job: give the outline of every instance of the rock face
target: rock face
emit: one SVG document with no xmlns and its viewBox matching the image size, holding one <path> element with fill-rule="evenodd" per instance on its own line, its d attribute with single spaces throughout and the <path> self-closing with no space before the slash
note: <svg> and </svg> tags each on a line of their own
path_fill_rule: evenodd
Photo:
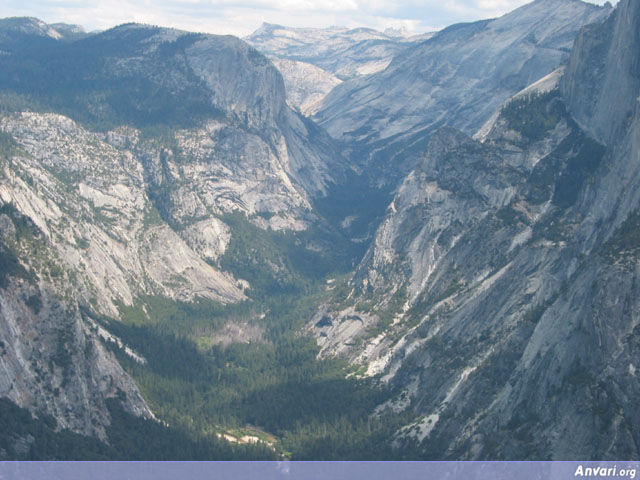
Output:
<svg viewBox="0 0 640 480">
<path fill-rule="evenodd" d="M 335 88 L 325 99 L 315 118 L 333 137 L 346 143 L 351 150 L 353 160 L 371 172 L 372 182 L 379 183 L 379 177 L 384 177 L 392 189 L 415 165 L 431 132 L 444 125 L 452 126 L 472 135 L 505 101 L 523 88 L 553 71 L 567 57 L 576 35 L 582 26 L 603 20 L 611 11 L 610 7 L 601 7 L 575 0 L 537 0 L 500 18 L 448 27 L 426 40 L 397 55 L 386 69 L 373 75 L 347 81 Z"/>
<path fill-rule="evenodd" d="M 100 131 L 126 125 L 149 129 L 153 127 L 186 128 L 203 125 L 208 120 L 217 120 L 219 124 L 259 137 L 291 182 L 295 183 L 302 195 L 321 195 L 327 187 L 338 179 L 345 168 L 338 152 L 325 133 L 286 106 L 283 78 L 269 60 L 235 37 L 192 34 L 175 30 L 131 24 L 122 26 L 72 42 L 52 42 L 41 50 L 30 49 L 26 41 L 14 46 L 2 59 L 3 71 L 0 80 L 3 89 L 17 96 L 12 107 L 41 111 L 57 111 Z M 50 80 L 45 86 L 41 85 L 41 75 L 48 75 Z M 35 70 L 28 65 L 39 65 Z"/>
<path fill-rule="evenodd" d="M 596 138 L 605 143 L 610 143 L 620 137 L 628 126 L 628 122 L 637 110 L 637 102 L 629 101 L 640 88 L 640 62 L 637 53 L 640 49 L 640 35 L 631 27 L 637 20 L 639 8 L 638 3 L 629 2 L 620 6 L 616 15 L 609 18 L 606 26 L 595 25 L 584 30 L 579 36 L 569 62 L 567 74 L 561 88 L 569 106 L 578 123 Z"/>
<path fill-rule="evenodd" d="M 12 205 L 34 222 L 67 265 L 78 277 L 74 288 L 85 291 L 85 301 L 99 306 L 100 313 L 118 316 L 117 304 L 131 305 L 136 297 L 145 294 L 160 294 L 174 299 L 191 300 L 197 295 L 225 303 L 237 301 L 245 297 L 232 277 L 213 268 L 187 244 L 187 240 L 195 243 L 188 234 L 182 238 L 164 222 L 149 198 L 141 157 L 161 154 L 153 149 L 135 155 L 129 150 L 119 150 L 102 140 L 98 134 L 88 132 L 66 117 L 50 114 L 21 113 L 2 118 L 0 124 L 22 151 L 16 150 L 3 169 L 0 197 L 4 203 Z M 199 212 L 179 211 L 186 216 Z"/>
<path fill-rule="evenodd" d="M 105 398 L 119 398 L 122 405 L 132 414 L 153 418 L 132 379 L 123 371 L 112 352 L 102 343 L 98 326 L 80 307 L 81 294 L 77 293 L 76 274 L 62 259 L 43 231 L 29 217 L 22 214 L 12 205 L 3 202 L 0 209 L 0 323 L 0 395 L 39 414 L 44 413 L 55 417 L 60 428 L 68 428 L 86 435 L 95 435 L 102 439 L 106 437 L 105 428 L 110 422 L 108 410 L 105 405 Z"/>
<path fill-rule="evenodd" d="M 2 44 L 0 83 L 0 222 L 2 265 L 0 276 L 0 394 L 33 412 L 43 412 L 57 418 L 59 426 L 103 438 L 110 419 L 104 399 L 115 396 L 133 414 L 153 417 L 132 381 L 103 342 L 113 342 L 137 361 L 146 361 L 106 330 L 97 317 L 119 318 L 124 308 L 143 307 L 146 296 L 157 296 L 184 302 L 204 298 L 224 305 L 244 300 L 252 279 L 238 279 L 223 271 L 218 262 L 233 237 L 224 215 L 239 211 L 263 229 L 300 231 L 317 220 L 310 203 L 339 179 L 346 167 L 328 135 L 286 105 L 283 79 L 270 61 L 239 39 L 195 34 L 132 24 L 85 36 L 71 28 L 55 28 L 33 19 L 9 19 L 0 23 L 0 33 L 20 31 L 22 35 Z M 72 39 L 54 34 L 60 29 L 78 35 Z"/>
<path fill-rule="evenodd" d="M 285 84 L 288 103 L 303 114 L 309 116 L 316 112 L 323 98 L 337 85 L 342 81 L 328 72 L 309 63 L 286 59 L 273 59 L 274 64 L 282 74 Z"/>
<path fill-rule="evenodd" d="M 333 27 L 325 29 L 307 28 L 294 28 L 264 23 L 256 32 L 245 39 L 252 46 L 272 58 L 276 67 L 280 70 L 285 81 L 288 103 L 306 115 L 315 114 L 320 107 L 323 99 L 333 88 L 344 80 L 351 79 L 379 72 L 388 66 L 394 56 L 405 49 L 411 44 L 427 38 L 432 34 L 410 36 L 401 31 L 390 31 L 380 32 L 367 28 L 349 29 L 342 27 Z"/>
<path fill-rule="evenodd" d="M 76 302 L 60 299 L 58 291 L 46 282 L 28 282 L 22 279 L 8 281 L 0 291 L 0 396 L 5 397 L 17 404 L 28 408 L 37 414 L 45 413 L 52 416 L 57 420 L 59 428 L 67 428 L 82 434 L 106 439 L 105 427 L 111 422 L 105 402 L 105 398 L 118 398 L 125 409 L 135 415 L 153 418 L 135 383 L 122 369 L 112 352 L 108 351 L 90 321 L 82 315 Z"/>
<path fill-rule="evenodd" d="M 380 408 L 413 408 L 424 416 L 397 433 L 397 446 L 417 444 L 426 458 L 501 459 L 639 458 L 640 418 L 633 402 L 640 390 L 636 367 L 640 335 L 638 304 L 638 230 L 640 142 L 637 33 L 640 29 L 640 11 L 635 1 L 622 0 L 609 20 L 582 32 L 559 88 L 543 93 L 521 95 L 506 104 L 481 143 L 451 128 L 440 129 L 432 137 L 422 161 L 404 180 L 370 249 L 352 279 L 310 324 L 326 354 L 339 354 L 363 364 L 402 391 L 396 400 Z M 618 78 L 601 73 L 602 64 L 620 70 Z M 607 107 L 613 91 L 624 97 L 616 100 L 617 112 Z M 620 52 L 622 39 L 633 50 Z"/>
<path fill-rule="evenodd" d="M 265 54 L 276 58 L 294 60 L 312 64 L 334 75 L 341 80 L 345 80 L 379 72 L 388 66 L 394 56 L 403 50 L 412 42 L 427 38 L 432 34 L 410 36 L 395 32 L 381 32 L 366 28 L 349 29 L 344 27 L 318 28 L 294 28 L 264 23 L 259 29 L 245 39 L 251 45 Z"/>
</svg>

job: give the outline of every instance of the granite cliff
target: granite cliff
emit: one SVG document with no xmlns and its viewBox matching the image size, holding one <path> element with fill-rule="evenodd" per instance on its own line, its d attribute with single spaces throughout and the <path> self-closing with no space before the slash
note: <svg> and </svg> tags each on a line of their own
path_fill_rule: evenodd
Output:
<svg viewBox="0 0 640 480">
<path fill-rule="evenodd" d="M 333 302 L 324 306 L 311 325 L 326 355 L 343 355 L 400 390 L 397 398 L 379 409 L 415 409 L 423 418 L 397 432 L 396 446 L 418 445 L 425 458 L 500 459 L 639 458 L 638 414 L 632 405 L 640 387 L 637 379 L 638 325 L 637 291 L 638 173 L 639 151 L 637 46 L 640 17 L 637 2 L 622 0 L 611 17 L 582 31 L 575 44 L 566 71 L 527 89 L 504 104 L 495 118 L 473 139 L 456 129 L 442 128 L 432 135 L 420 164 L 404 179 L 370 248 L 351 280 L 338 288 Z"/>
</svg>

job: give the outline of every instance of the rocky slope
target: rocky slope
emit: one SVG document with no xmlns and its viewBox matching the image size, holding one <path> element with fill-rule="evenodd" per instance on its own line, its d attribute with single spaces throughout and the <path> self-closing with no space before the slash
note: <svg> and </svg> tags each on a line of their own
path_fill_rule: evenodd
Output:
<svg viewBox="0 0 640 480">
<path fill-rule="evenodd" d="M 406 48 L 412 43 L 428 38 L 431 34 L 410 36 L 401 31 L 390 31 L 380 32 L 367 28 L 349 29 L 343 27 L 319 28 L 293 28 L 265 23 L 256 31 L 245 39 L 250 44 L 273 59 L 274 63 L 282 74 L 286 84 L 287 98 L 290 104 L 306 115 L 315 114 L 325 96 L 341 81 L 379 72 L 388 66 L 394 56 Z"/>
<path fill-rule="evenodd" d="M 55 24 L 48 24 L 36 18 L 28 17 L 17 17 L 0 19 L 0 49 L 2 45 L 15 45 L 26 39 L 32 42 L 36 39 L 45 40 L 68 41 L 82 38 L 87 35 L 83 28 L 79 26 L 61 23 Z"/>
<path fill-rule="evenodd" d="M 0 196 L 4 204 L 11 205 L 30 219 L 42 232 L 44 236 L 77 276 L 75 288 L 86 292 L 86 302 L 97 305 L 101 313 L 118 316 L 117 304 L 131 305 L 136 297 L 145 294 L 161 294 L 175 299 L 190 300 L 197 295 L 225 303 L 237 301 L 245 297 L 232 278 L 208 265 L 186 242 L 199 245 L 187 229 L 182 238 L 164 222 L 148 197 L 141 157 L 161 154 L 152 150 L 135 156 L 129 151 L 118 150 L 94 133 L 88 132 L 66 117 L 50 114 L 21 113 L 4 117 L 0 122 L 7 138 L 16 144 L 16 153 L 9 158 L 3 169 Z M 215 260 L 225 246 L 224 225 L 214 219 L 202 219 L 208 228 L 219 228 L 220 234 L 208 240 L 215 243 L 210 258 Z M 114 140 L 116 134 L 110 133 L 105 137 Z"/>
<path fill-rule="evenodd" d="M 265 54 L 277 58 L 294 60 L 312 64 L 334 75 L 341 80 L 345 80 L 375 73 L 387 67 L 395 55 L 406 48 L 411 43 L 428 37 L 430 34 L 410 36 L 400 32 L 381 32 L 366 28 L 349 29 L 344 27 L 316 28 L 295 28 L 265 23 L 257 30 L 245 39 L 248 43 Z"/>
<path fill-rule="evenodd" d="M 103 342 L 108 336 L 80 307 L 76 274 L 49 240 L 52 231 L 45 222 L 43 230 L 28 216 L 21 213 L 13 204 L 5 203 L 6 186 L 6 147 L 3 151 L 2 199 L 0 209 L 0 358 L 0 395 L 39 414 L 53 415 L 60 427 L 106 439 L 105 427 L 110 423 L 109 414 L 105 404 L 105 398 L 119 398 L 122 404 L 129 412 L 149 418 L 153 417 L 134 382 L 124 371 Z M 33 204 L 35 211 L 44 206 L 44 200 Z"/>
<path fill-rule="evenodd" d="M 273 62 L 276 67 L 282 74 L 287 94 L 287 101 L 293 108 L 298 110 L 307 117 L 315 113 L 319 107 L 323 98 L 337 85 L 342 81 L 328 72 L 309 63 L 286 59 L 280 59 L 274 58 Z"/>
<path fill-rule="evenodd" d="M 13 110 L 21 108 L 62 113 L 95 129 L 103 131 L 122 125 L 130 125 L 140 128 L 161 126 L 175 128 L 202 125 L 205 120 L 215 120 L 258 136 L 265 142 L 290 180 L 296 183 L 302 195 L 323 194 L 328 184 L 334 183 L 344 169 L 339 155 L 325 134 L 286 106 L 284 84 L 279 73 L 267 59 L 235 37 L 192 34 L 175 30 L 131 24 L 122 26 L 72 42 L 55 42 L 40 50 L 31 49 L 27 41 L 17 44 L 3 58 L 2 90 L 14 96 L 6 101 Z M 51 80 L 43 86 L 40 81 L 43 74 Z"/>
<path fill-rule="evenodd" d="M 352 160 L 369 172 L 373 183 L 380 184 L 383 177 L 392 189 L 415 165 L 431 132 L 443 125 L 456 127 L 472 135 L 496 110 L 506 100 L 523 88 L 553 71 L 566 57 L 581 26 L 603 20 L 611 11 L 610 7 L 601 7 L 575 0 L 537 0 L 497 19 L 451 26 L 397 55 L 386 69 L 370 76 L 354 79 L 339 85 L 323 100 L 323 104 L 314 118 L 335 138 L 344 142 L 350 148 Z"/>
<path fill-rule="evenodd" d="M 2 338 L 0 393 L 24 408 L 52 415 L 61 427 L 103 438 L 110 418 L 103 402 L 109 397 L 121 397 L 124 408 L 137 415 L 152 416 L 131 379 L 105 347 L 122 349 L 140 363 L 145 361 L 109 332 L 101 317 L 118 318 L 133 307 L 145 317 L 145 299 L 157 297 L 185 303 L 203 299 L 222 305 L 244 301 L 253 279 L 233 278 L 218 262 L 235 234 L 225 222 L 225 215 L 241 215 L 264 230 L 303 231 L 317 220 L 310 203 L 341 177 L 345 167 L 330 138 L 320 129 L 286 105 L 282 78 L 271 62 L 237 38 L 200 35 L 133 24 L 71 40 L 56 37 L 57 29 L 32 19 L 8 19 L 0 27 L 25 33 L 2 45 L 6 53 L 0 57 L 0 202 L 2 229 L 3 282 L 0 286 Z"/>
<path fill-rule="evenodd" d="M 534 90 L 507 103 L 480 142 L 448 127 L 433 135 L 421 164 L 404 180 L 371 247 L 350 283 L 336 288 L 335 300 L 318 313 L 312 326 L 326 354 L 341 354 L 366 367 L 402 392 L 379 409 L 415 409 L 423 418 L 397 432 L 396 445 L 417 445 L 425 458 L 502 459 L 639 458 L 640 419 L 633 403 L 640 389 L 637 374 L 639 327 L 637 274 L 640 140 L 637 32 L 640 26 L 640 9 L 635 1 L 622 0 L 610 20 L 582 31 L 559 87 L 543 94 Z M 610 76 L 598 67 L 603 64 L 620 74 Z M 609 108 L 612 91 L 622 96 Z"/>
<path fill-rule="evenodd" d="M 125 409 L 137 416 L 152 418 L 152 414 L 142 397 L 135 383 L 124 371 L 113 354 L 105 346 L 106 333 L 100 334 L 97 326 L 81 313 L 77 303 L 60 298 L 58 288 L 45 280 L 35 281 L 20 278 L 5 281 L 0 294 L 1 319 L 0 326 L 0 352 L 2 368 L 0 372 L 0 396 L 28 408 L 38 415 L 46 414 L 55 418 L 58 427 L 72 430 L 85 435 L 106 439 L 105 427 L 111 422 L 105 402 L 106 398 L 118 398 Z M 8 227 L 7 216 L 2 216 L 1 221 Z M 11 236 L 10 227 L 7 236 Z"/>
</svg>

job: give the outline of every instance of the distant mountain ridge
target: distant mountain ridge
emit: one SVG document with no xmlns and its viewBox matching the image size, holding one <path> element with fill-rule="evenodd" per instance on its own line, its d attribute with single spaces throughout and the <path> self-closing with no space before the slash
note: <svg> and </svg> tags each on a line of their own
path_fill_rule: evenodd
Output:
<svg viewBox="0 0 640 480">
<path fill-rule="evenodd" d="M 372 182 L 377 183 L 383 177 L 389 189 L 413 167 L 431 132 L 443 125 L 455 126 L 472 135 L 499 107 L 502 103 L 523 88 L 553 71 L 567 58 L 576 35 L 583 26 L 601 21 L 611 13 L 611 7 L 602 7 L 576 0 L 536 0 L 499 18 L 451 26 L 397 55 L 386 69 L 367 77 L 353 79 L 338 86 L 326 97 L 314 118 L 350 150 L 353 161 L 367 171 L 374 172 Z"/>
<path fill-rule="evenodd" d="M 351 29 L 344 27 L 314 28 L 296 28 L 264 23 L 261 27 L 244 39 L 250 44 L 266 55 L 309 63 L 317 66 L 343 80 L 377 72 L 385 68 L 394 56 L 405 48 L 408 44 L 428 37 L 432 34 L 414 35 L 406 35 L 403 31 L 381 32 L 368 28 L 359 28 Z"/>
<path fill-rule="evenodd" d="M 39 37 L 65 41 L 78 39 L 87 35 L 82 26 L 62 23 L 52 24 L 48 24 L 36 18 L 30 17 L 13 17 L 9 18 L 0 19 L 0 46 L 6 42 L 12 42 L 17 40 L 22 36 Z"/>
<path fill-rule="evenodd" d="M 351 29 L 343 27 L 315 28 L 295 28 L 265 23 L 261 27 L 244 40 L 274 60 L 284 77 L 287 88 L 287 97 L 292 105 L 307 115 L 315 114 L 323 98 L 341 81 L 375 73 L 386 68 L 394 56 L 412 44 L 428 37 L 432 34 L 410 35 L 405 31 L 393 29 L 383 32 L 367 28 L 359 28 Z"/>
</svg>

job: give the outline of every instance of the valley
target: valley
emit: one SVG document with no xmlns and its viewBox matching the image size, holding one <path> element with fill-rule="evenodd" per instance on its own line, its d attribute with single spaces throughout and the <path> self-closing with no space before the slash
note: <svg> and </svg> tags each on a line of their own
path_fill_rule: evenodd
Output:
<svg viewBox="0 0 640 480">
<path fill-rule="evenodd" d="M 634 401 L 640 389 L 636 372 L 640 345 L 638 263 L 640 39 L 640 7 L 632 0 L 602 7 L 576 0 L 536 0 L 497 19 L 455 25 L 421 35 L 348 28 L 300 29 L 267 24 L 244 39 L 130 23 L 96 33 L 30 18 L 0 19 L 0 459 L 42 460 L 495 460 L 640 459 L 640 420 Z"/>
</svg>

